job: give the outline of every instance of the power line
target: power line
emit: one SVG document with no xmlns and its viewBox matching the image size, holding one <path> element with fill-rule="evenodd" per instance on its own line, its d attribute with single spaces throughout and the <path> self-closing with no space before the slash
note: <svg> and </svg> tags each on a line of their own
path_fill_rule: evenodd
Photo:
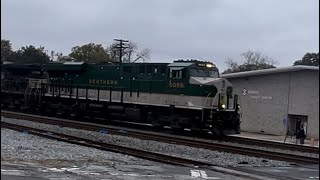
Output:
<svg viewBox="0 0 320 180">
<path fill-rule="evenodd" d="M 122 63 L 122 58 L 123 50 L 127 48 L 128 48 L 128 46 L 124 46 L 128 44 L 124 44 L 130 42 L 127 40 L 119 39 L 115 39 L 113 40 L 119 42 L 119 44 L 115 45 L 114 49 L 115 48 L 119 50 L 119 62 Z"/>
</svg>

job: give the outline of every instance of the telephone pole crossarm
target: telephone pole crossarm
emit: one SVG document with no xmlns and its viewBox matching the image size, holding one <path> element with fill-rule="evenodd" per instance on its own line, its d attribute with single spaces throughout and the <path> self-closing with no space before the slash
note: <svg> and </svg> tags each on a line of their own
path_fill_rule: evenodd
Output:
<svg viewBox="0 0 320 180">
<path fill-rule="evenodd" d="M 130 41 L 126 40 L 120 39 L 115 39 L 113 40 L 118 42 L 120 43 L 116 45 L 115 48 L 119 50 L 119 62 L 122 63 L 122 60 L 123 50 L 129 47 L 124 45 L 127 45 L 124 43 L 128 43 Z"/>
</svg>

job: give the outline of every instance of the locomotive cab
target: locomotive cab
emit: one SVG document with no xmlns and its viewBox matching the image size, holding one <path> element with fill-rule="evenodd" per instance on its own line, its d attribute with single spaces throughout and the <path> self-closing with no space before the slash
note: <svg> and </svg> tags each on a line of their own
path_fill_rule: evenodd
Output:
<svg viewBox="0 0 320 180">
<path fill-rule="evenodd" d="M 170 83 L 177 82 L 185 80 L 187 84 L 183 87 L 185 92 L 189 92 L 190 96 L 187 98 L 189 108 L 200 108 L 202 112 L 201 119 L 202 124 L 206 124 L 204 128 L 207 126 L 210 131 L 220 135 L 222 134 L 239 133 L 239 113 L 238 96 L 233 93 L 232 84 L 226 79 L 219 77 L 219 71 L 215 64 L 209 62 L 193 61 L 176 61 L 173 63 L 168 65 L 170 69 Z M 194 95 L 198 97 L 197 99 L 193 99 Z M 179 78 L 179 81 L 175 80 Z"/>
<path fill-rule="evenodd" d="M 235 98 L 233 94 L 233 89 L 231 83 L 225 79 L 219 77 L 219 72 L 218 68 L 214 64 L 210 62 L 194 61 L 176 61 L 173 63 L 168 65 L 169 69 L 169 73 L 170 79 L 169 86 L 180 87 L 186 88 L 185 92 L 186 91 L 192 92 L 193 95 L 202 96 L 209 98 L 214 98 L 209 104 L 207 103 L 202 104 L 201 107 L 206 106 L 211 108 L 216 107 L 221 110 L 235 109 L 237 107 Z M 181 84 L 184 80 L 187 83 Z"/>
</svg>

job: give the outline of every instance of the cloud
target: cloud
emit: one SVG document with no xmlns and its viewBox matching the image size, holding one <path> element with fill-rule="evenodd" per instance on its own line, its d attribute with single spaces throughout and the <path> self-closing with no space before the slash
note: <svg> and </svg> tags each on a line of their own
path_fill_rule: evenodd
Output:
<svg viewBox="0 0 320 180">
<path fill-rule="evenodd" d="M 134 41 L 142 48 L 150 48 L 152 52 L 151 56 L 153 61 L 169 62 L 175 59 L 188 58 L 211 60 L 217 63 L 221 70 L 225 68 L 224 62 L 229 58 L 237 59 L 241 53 L 247 50 L 256 50 L 276 59 L 280 62 L 280 66 L 292 65 L 293 61 L 300 58 L 307 52 L 319 51 L 319 2 L 315 0 L 304 1 L 296 0 L 284 0 L 280 1 L 272 0 L 244 0 L 240 1 L 228 0 L 141 0 L 89 0 L 30 0 L 26 1 L 14 0 L 1 0 L 1 37 L 12 41 L 14 48 L 18 48 L 22 46 L 32 44 L 37 46 L 44 45 L 47 49 L 68 54 L 73 46 L 91 42 L 100 43 L 106 46 L 112 43 L 114 38 L 122 38 Z"/>
</svg>

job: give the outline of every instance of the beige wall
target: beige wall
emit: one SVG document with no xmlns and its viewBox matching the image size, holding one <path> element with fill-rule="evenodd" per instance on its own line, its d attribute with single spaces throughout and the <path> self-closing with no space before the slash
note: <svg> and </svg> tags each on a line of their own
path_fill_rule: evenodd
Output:
<svg viewBox="0 0 320 180">
<path fill-rule="evenodd" d="M 289 110 L 289 114 L 298 115 L 304 115 L 308 116 L 307 135 L 310 137 L 314 137 L 319 138 L 319 71 L 300 71 L 292 74 L 290 86 L 290 93 Z"/>
<path fill-rule="evenodd" d="M 296 71 L 281 73 L 277 73 L 247 77 L 231 78 L 227 79 L 234 85 L 235 92 L 239 94 L 241 106 L 242 120 L 241 128 L 243 131 L 256 132 L 263 132 L 268 134 L 283 135 L 286 133 L 286 119 L 288 118 L 288 114 L 297 115 L 304 115 L 308 116 L 307 136 L 310 137 L 319 138 L 319 71 L 303 70 L 305 71 Z M 244 89 L 248 92 L 244 95 L 243 93 Z"/>
</svg>

